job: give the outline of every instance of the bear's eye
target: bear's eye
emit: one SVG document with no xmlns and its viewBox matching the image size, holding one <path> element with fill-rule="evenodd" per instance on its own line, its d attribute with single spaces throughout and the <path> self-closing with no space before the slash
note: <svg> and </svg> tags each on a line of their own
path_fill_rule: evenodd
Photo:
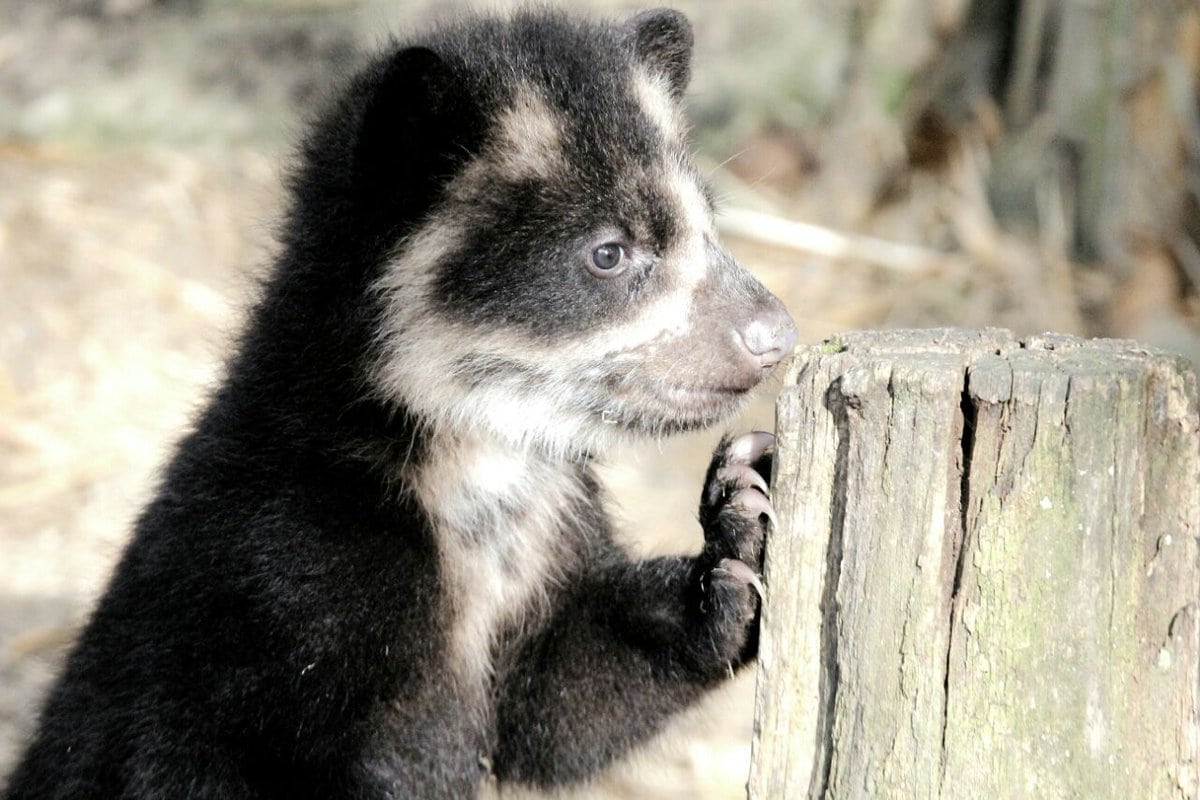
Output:
<svg viewBox="0 0 1200 800">
<path fill-rule="evenodd" d="M 595 274 L 605 277 L 612 276 L 625 259 L 625 249 L 620 243 L 608 242 L 597 247 L 591 253 L 591 271 Z"/>
</svg>

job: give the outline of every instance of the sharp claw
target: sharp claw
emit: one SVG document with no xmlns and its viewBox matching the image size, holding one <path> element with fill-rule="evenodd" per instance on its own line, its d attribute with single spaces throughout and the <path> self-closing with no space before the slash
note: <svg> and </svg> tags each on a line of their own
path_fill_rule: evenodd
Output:
<svg viewBox="0 0 1200 800">
<path fill-rule="evenodd" d="M 716 570 L 721 570 L 745 582 L 754 588 L 760 599 L 764 599 L 765 593 L 760 578 L 749 566 L 740 560 L 725 558 L 718 563 Z"/>
<path fill-rule="evenodd" d="M 737 509 L 757 515 L 765 515 L 769 520 L 773 528 L 778 528 L 778 523 L 773 508 L 766 496 L 759 492 L 748 489 L 740 489 L 730 499 L 729 504 Z"/>
<path fill-rule="evenodd" d="M 732 484 L 736 489 L 758 488 L 764 495 L 769 496 L 769 488 L 765 479 L 754 469 L 746 464 L 737 463 L 729 465 L 718 470 L 717 477 L 721 481 Z"/>
<path fill-rule="evenodd" d="M 773 434 L 765 431 L 752 431 L 733 440 L 727 451 L 727 461 L 750 464 L 758 460 L 765 452 L 769 448 L 774 444 L 775 438 Z"/>
</svg>

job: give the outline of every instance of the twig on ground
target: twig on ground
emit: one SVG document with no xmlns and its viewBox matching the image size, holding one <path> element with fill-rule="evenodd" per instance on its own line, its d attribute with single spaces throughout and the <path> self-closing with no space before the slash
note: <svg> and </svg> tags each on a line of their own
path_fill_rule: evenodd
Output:
<svg viewBox="0 0 1200 800">
<path fill-rule="evenodd" d="M 919 274 L 940 271 L 957 264 L 962 260 L 954 255 L 914 245 L 901 243 L 863 235 L 839 231 L 819 225 L 798 221 L 744 208 L 726 208 L 719 213 L 717 223 L 722 232 L 727 235 L 820 257 L 838 260 L 859 261 L 898 272 Z"/>
</svg>

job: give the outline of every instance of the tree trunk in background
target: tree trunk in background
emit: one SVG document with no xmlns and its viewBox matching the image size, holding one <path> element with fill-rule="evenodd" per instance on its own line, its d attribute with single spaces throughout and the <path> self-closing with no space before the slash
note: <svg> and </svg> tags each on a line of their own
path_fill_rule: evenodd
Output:
<svg viewBox="0 0 1200 800">
<path fill-rule="evenodd" d="M 981 129 L 993 147 L 988 186 L 995 214 L 1009 225 L 1039 238 L 1044 248 L 1076 261 L 1097 262 L 1118 277 L 1126 277 L 1143 249 L 1169 252 L 1195 287 L 1200 282 L 1200 126 L 1200 8 L 1194 0 L 1063 2 L 1055 0 L 869 0 L 839 7 L 841 30 L 831 35 L 845 40 L 844 81 L 826 101 L 830 148 L 825 169 L 845 174 L 837 184 L 860 185 L 857 204 L 863 214 L 888 186 L 878 184 L 902 168 L 905 157 L 919 162 L 929 154 L 913 153 L 913 132 L 931 111 L 953 131 L 970 124 Z M 822 0 L 805 0 L 797 13 L 830 16 L 830 5 Z"/>
<path fill-rule="evenodd" d="M 1013 134 L 999 150 L 992 180 L 996 196 L 1022 199 L 1044 235 L 1062 236 L 1069 255 L 1082 260 L 1102 262 L 1120 273 L 1132 267 L 1136 251 L 1147 246 L 1174 249 L 1188 201 L 1200 187 L 1191 185 L 1200 153 L 1200 127 L 1196 122 L 1200 70 L 1200 10 L 1192 0 L 1101 0 L 1093 3 L 1026 0 L 1020 4 L 1009 57 L 997 74 L 1005 122 Z"/>
<path fill-rule="evenodd" d="M 1200 440 L 1196 376 L 1180 358 L 1127 343 L 1043 336 L 1020 343 L 1005 331 L 942 330 L 855 334 L 799 354 L 779 400 L 773 500 L 781 521 L 768 543 L 751 798 L 1120 798 L 1196 798 L 1200 743 Z"/>
<path fill-rule="evenodd" d="M 846 35 L 854 43 L 849 68 L 851 78 L 840 115 L 859 126 L 867 107 L 888 115 L 904 128 L 931 106 L 956 125 L 993 107 L 999 113 L 983 121 L 997 140 L 990 185 L 998 215 L 1029 226 L 1075 259 L 1102 262 L 1123 276 L 1140 246 L 1168 248 L 1200 285 L 1200 249 L 1196 249 L 1196 229 L 1181 243 L 1184 215 L 1194 215 L 1200 193 L 1200 7 L 1192 0 L 1066 2 L 1045 0 L 878 0 L 854 5 L 845 17 Z"/>
</svg>

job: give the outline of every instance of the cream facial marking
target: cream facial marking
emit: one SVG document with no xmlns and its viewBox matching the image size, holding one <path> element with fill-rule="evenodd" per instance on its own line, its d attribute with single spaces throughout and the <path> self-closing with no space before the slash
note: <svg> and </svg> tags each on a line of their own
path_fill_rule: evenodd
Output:
<svg viewBox="0 0 1200 800">
<path fill-rule="evenodd" d="M 521 178 L 530 175 L 548 176 L 561 159 L 560 128 L 561 124 L 555 113 L 542 97 L 531 87 L 523 85 L 517 88 L 512 104 L 502 112 L 496 124 L 498 133 L 495 145 L 490 149 L 486 158 L 493 161 L 509 177 Z"/>
<path fill-rule="evenodd" d="M 475 159 L 449 187 L 449 194 L 459 200 L 469 202 L 481 184 L 492 180 L 519 181 L 532 177 L 549 178 L 562 168 L 561 123 L 556 113 L 535 88 L 525 83 L 514 88 L 511 101 L 493 120 L 494 138 L 479 158 Z"/>
<path fill-rule="evenodd" d="M 461 234 L 437 216 L 402 247 L 374 289 L 383 306 L 382 327 L 376 346 L 380 354 L 371 375 L 379 396 L 403 402 L 431 431 L 456 430 L 491 437 L 524 454 L 533 448 L 562 458 L 600 449 L 606 441 L 587 435 L 588 417 L 573 401 L 577 392 L 576 362 L 554 348 L 535 345 L 508 331 L 479 332 L 447 320 L 430 311 L 425 298 L 436 262 L 452 254 Z M 490 356 L 529 366 L 538 379 L 536 390 L 502 378 L 477 383 L 449 378 L 464 360 L 477 362 Z"/>
</svg>

